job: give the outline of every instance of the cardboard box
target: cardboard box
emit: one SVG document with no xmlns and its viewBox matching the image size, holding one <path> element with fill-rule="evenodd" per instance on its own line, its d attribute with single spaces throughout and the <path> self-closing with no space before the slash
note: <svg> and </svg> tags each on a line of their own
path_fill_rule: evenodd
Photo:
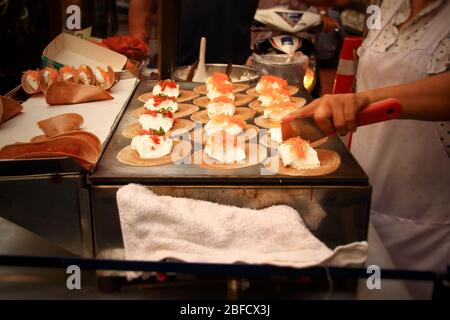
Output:
<svg viewBox="0 0 450 320">
<path fill-rule="evenodd" d="M 77 67 L 82 64 L 86 64 L 94 68 L 98 66 L 105 68 L 109 65 L 116 71 L 122 70 L 125 66 L 127 61 L 127 57 L 123 55 L 75 36 L 65 33 L 61 33 L 45 48 L 42 57 L 42 62 L 43 66 L 51 66 L 56 68 L 60 68 L 64 65 L 70 65 Z"/>
</svg>

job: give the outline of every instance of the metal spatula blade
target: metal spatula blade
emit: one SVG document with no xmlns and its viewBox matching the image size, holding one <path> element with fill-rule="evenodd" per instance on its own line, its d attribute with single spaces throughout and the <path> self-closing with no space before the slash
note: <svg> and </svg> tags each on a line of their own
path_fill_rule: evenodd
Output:
<svg viewBox="0 0 450 320">
<path fill-rule="evenodd" d="M 390 98 L 369 105 L 358 113 L 356 121 L 358 127 L 385 121 L 396 119 L 401 114 L 402 110 L 401 103 L 396 99 Z M 310 117 L 306 118 L 297 118 L 288 116 L 281 122 L 281 127 L 283 142 L 291 138 L 299 136 L 304 139 L 313 142 L 325 137 L 326 135 L 318 127 L 313 118 Z"/>
</svg>

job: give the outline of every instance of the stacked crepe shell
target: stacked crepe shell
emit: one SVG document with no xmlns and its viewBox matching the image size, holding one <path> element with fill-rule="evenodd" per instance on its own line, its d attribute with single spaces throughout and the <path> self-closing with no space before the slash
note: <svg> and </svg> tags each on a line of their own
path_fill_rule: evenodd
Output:
<svg viewBox="0 0 450 320">
<path fill-rule="evenodd" d="M 81 130 L 84 120 L 81 115 L 73 113 L 59 115 L 48 119 L 46 119 L 38 122 L 38 126 L 42 130 L 43 135 L 32 138 L 30 142 L 19 142 L 5 146 L 0 151 L 0 160 L 32 159 L 37 158 L 46 158 L 71 157 L 87 170 L 90 170 L 97 162 L 100 156 L 101 150 L 101 143 L 97 136 L 89 132 Z"/>
</svg>

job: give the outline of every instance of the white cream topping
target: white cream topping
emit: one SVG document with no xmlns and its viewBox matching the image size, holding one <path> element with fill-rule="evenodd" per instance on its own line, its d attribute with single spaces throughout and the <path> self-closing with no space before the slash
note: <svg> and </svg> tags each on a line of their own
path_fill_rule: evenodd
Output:
<svg viewBox="0 0 450 320">
<path fill-rule="evenodd" d="M 270 95 L 262 95 L 258 97 L 258 101 L 260 101 L 262 107 L 267 107 L 271 104 L 276 101 L 279 102 L 288 102 L 290 101 L 290 97 L 286 95 L 281 95 L 281 94 L 275 97 Z"/>
<path fill-rule="evenodd" d="M 257 93 L 261 94 L 264 91 L 268 89 L 282 89 L 282 86 L 277 82 L 267 82 L 259 81 L 257 85 L 255 89 L 256 89 Z"/>
<path fill-rule="evenodd" d="M 33 76 L 28 75 L 26 78 L 28 82 L 28 83 L 35 92 L 38 89 L 39 85 L 39 84 L 36 78 L 32 77 Z"/>
<path fill-rule="evenodd" d="M 163 94 L 167 96 L 172 97 L 178 98 L 180 94 L 179 84 L 176 88 L 174 88 L 166 87 L 165 90 L 162 90 L 161 86 L 158 84 L 154 86 L 153 91 L 152 90 L 153 95 L 158 95 Z"/>
<path fill-rule="evenodd" d="M 69 73 L 64 73 L 62 78 L 63 78 L 64 81 L 68 81 L 73 79 L 73 74 Z"/>
<path fill-rule="evenodd" d="M 245 146 L 243 143 L 239 144 L 239 142 L 236 147 L 233 143 L 221 144 L 223 143 L 214 143 L 209 139 L 205 147 L 204 152 L 210 157 L 220 162 L 225 163 L 230 163 L 242 161 L 246 159 Z"/>
<path fill-rule="evenodd" d="M 51 76 L 50 71 L 46 70 L 43 73 L 43 78 L 45 83 L 48 84 L 49 84 L 51 80 Z"/>
<path fill-rule="evenodd" d="M 230 103 L 218 102 L 214 102 L 207 105 L 207 112 L 209 117 L 212 118 L 219 115 L 226 115 L 233 116 L 235 113 L 235 107 L 234 105 Z"/>
<path fill-rule="evenodd" d="M 278 128 L 272 128 L 268 130 L 269 135 L 271 140 L 277 143 L 282 143 L 282 132 L 280 127 L 276 127 Z"/>
<path fill-rule="evenodd" d="M 173 147 L 173 143 L 172 139 L 163 136 L 159 137 L 159 144 L 155 143 L 155 141 L 148 135 L 140 135 L 142 136 L 137 136 L 133 138 L 131 144 L 131 148 L 138 153 L 140 158 L 145 159 L 154 159 L 161 158 L 171 153 Z"/>
<path fill-rule="evenodd" d="M 208 136 L 211 136 L 221 131 L 226 131 L 227 134 L 234 136 L 238 135 L 243 132 L 243 128 L 238 125 L 238 124 L 226 122 L 219 122 L 211 120 L 204 127 L 205 131 Z"/>
<path fill-rule="evenodd" d="M 153 98 L 151 98 L 145 103 L 144 107 L 149 110 L 160 111 L 158 110 L 164 109 L 168 109 L 172 112 L 174 113 L 178 111 L 179 109 L 177 102 L 169 99 L 162 102 L 157 106 L 155 106 L 155 102 Z"/>
<path fill-rule="evenodd" d="M 310 169 L 320 167 L 320 162 L 318 158 L 317 152 L 307 143 L 306 150 L 306 154 L 304 158 L 299 158 L 293 149 L 290 144 L 284 143 L 279 146 L 279 154 L 283 164 L 286 167 L 290 166 L 296 169 Z"/>
<path fill-rule="evenodd" d="M 88 75 L 84 72 L 80 72 L 79 74 L 79 78 L 84 85 L 90 85 L 90 81 Z"/>
<path fill-rule="evenodd" d="M 213 78 L 212 76 L 208 78 L 207 78 L 205 82 L 207 89 L 207 91 L 211 91 L 214 90 L 215 86 L 214 88 Z M 226 85 L 231 85 L 232 83 L 230 81 L 226 80 L 222 83 L 228 84 Z"/>
<path fill-rule="evenodd" d="M 142 128 L 143 129 L 147 131 L 152 130 L 158 130 L 161 128 L 167 133 L 173 126 L 174 120 L 159 113 L 155 117 L 151 115 L 147 114 L 142 115 L 139 119 L 139 122 Z"/>
<path fill-rule="evenodd" d="M 105 80 L 102 74 L 99 70 L 100 69 L 96 68 L 94 70 L 94 74 L 96 78 L 97 83 L 104 84 L 105 82 Z"/>
<path fill-rule="evenodd" d="M 275 120 L 276 121 L 280 121 L 286 116 L 295 110 L 293 109 L 277 109 L 267 108 L 264 110 L 264 114 L 263 117 L 267 119 Z"/>
<path fill-rule="evenodd" d="M 208 91 L 207 96 L 210 101 L 212 101 L 217 98 L 223 96 L 228 98 L 232 100 L 233 101 L 235 101 L 235 97 L 233 93 L 231 92 L 227 94 L 224 95 L 224 94 L 220 92 L 215 90 L 210 90 L 212 91 Z"/>
</svg>

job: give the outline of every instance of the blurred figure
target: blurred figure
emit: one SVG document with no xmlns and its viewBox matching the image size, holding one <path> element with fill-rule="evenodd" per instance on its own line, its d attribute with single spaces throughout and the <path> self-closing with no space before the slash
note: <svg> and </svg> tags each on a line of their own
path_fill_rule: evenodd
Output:
<svg viewBox="0 0 450 320">
<path fill-rule="evenodd" d="M 321 5 L 313 6 L 309 5 L 308 2 L 314 4 L 314 1 L 282 0 L 259 0 L 258 9 L 268 9 L 276 7 L 280 7 L 291 10 L 308 11 L 320 14 L 322 24 L 320 30 L 314 28 L 315 32 L 311 33 L 307 31 L 303 31 L 296 34 L 299 37 L 313 41 L 314 44 L 316 57 L 320 60 L 325 61 L 335 58 L 339 52 L 342 36 L 342 32 L 340 32 L 339 12 L 328 6 Z M 276 35 L 282 34 L 282 32 L 277 31 L 264 27 L 265 28 L 252 27 L 252 46 L 259 40 L 269 38 Z"/>
<path fill-rule="evenodd" d="M 178 61 L 179 65 L 189 65 L 196 61 L 198 57 L 199 45 L 201 37 L 207 37 L 206 63 L 227 63 L 229 59 L 236 64 L 244 64 L 250 54 L 250 27 L 254 17 L 258 0 L 248 0 L 244 1 L 236 0 L 180 0 L 180 44 Z M 129 12 L 129 30 L 131 35 L 148 42 L 150 34 L 150 22 L 155 10 L 157 10 L 156 1 L 140 0 L 131 0 Z"/>
</svg>

